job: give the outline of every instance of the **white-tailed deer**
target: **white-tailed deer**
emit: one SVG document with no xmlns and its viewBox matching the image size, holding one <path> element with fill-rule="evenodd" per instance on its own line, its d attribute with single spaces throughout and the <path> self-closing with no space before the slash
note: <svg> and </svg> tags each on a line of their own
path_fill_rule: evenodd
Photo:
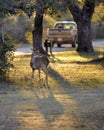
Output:
<svg viewBox="0 0 104 130">
<path fill-rule="evenodd" d="M 33 51 L 31 57 L 30 65 L 32 69 L 32 74 L 31 81 L 33 77 L 34 79 L 34 71 L 37 69 L 39 72 L 39 80 L 40 78 L 40 71 L 42 70 L 45 74 L 46 78 L 45 76 L 46 84 L 48 87 L 48 72 L 47 68 L 49 64 L 49 60 L 46 55 L 44 55 L 40 53 L 39 52 L 39 51 L 34 48 L 33 47 Z"/>
</svg>

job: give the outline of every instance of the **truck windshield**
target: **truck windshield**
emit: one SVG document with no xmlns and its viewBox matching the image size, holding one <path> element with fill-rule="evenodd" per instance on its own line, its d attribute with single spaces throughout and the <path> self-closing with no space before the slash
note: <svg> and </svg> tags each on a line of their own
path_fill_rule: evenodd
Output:
<svg viewBox="0 0 104 130">
<path fill-rule="evenodd" d="M 57 23 L 54 28 L 59 29 L 71 29 L 76 28 L 74 24 L 68 23 L 64 24 L 66 23 Z"/>
</svg>

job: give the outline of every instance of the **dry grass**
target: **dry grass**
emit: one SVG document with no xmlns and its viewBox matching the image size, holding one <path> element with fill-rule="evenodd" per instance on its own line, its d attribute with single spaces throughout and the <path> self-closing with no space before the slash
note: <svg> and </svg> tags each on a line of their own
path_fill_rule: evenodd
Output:
<svg viewBox="0 0 104 130">
<path fill-rule="evenodd" d="M 81 53 L 77 53 L 74 49 L 70 48 L 63 52 L 53 52 L 54 56 L 50 58 L 49 75 L 49 86 L 54 86 L 52 87 L 58 86 L 56 87 L 63 86 L 73 86 L 86 87 L 93 87 L 104 86 L 104 61 L 100 62 L 91 62 L 91 60 L 102 57 L 103 53 L 103 49 L 101 48 L 95 48 L 95 52 L 89 54 Z M 30 85 L 31 71 L 30 64 L 29 66 L 30 58 L 30 54 L 25 54 L 27 55 L 20 55 L 15 57 L 14 64 L 14 69 L 10 71 L 9 77 L 12 82 L 20 86 L 27 87 Z M 33 84 L 36 87 L 40 86 L 40 84 L 38 80 L 38 74 L 36 70 L 35 77 Z M 44 80 L 44 75 L 42 72 L 42 77 Z"/>
</svg>

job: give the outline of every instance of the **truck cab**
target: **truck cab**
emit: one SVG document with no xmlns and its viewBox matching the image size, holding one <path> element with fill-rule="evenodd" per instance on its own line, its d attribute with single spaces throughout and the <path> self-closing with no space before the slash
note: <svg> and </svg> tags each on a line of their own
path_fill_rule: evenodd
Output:
<svg viewBox="0 0 104 130">
<path fill-rule="evenodd" d="M 56 22 L 52 29 L 48 29 L 47 32 L 47 39 L 54 45 L 56 43 L 58 47 L 61 47 L 62 44 L 71 44 L 73 48 L 74 47 L 76 46 L 77 36 L 77 24 L 73 21 L 59 21 L 57 22 Z"/>
</svg>

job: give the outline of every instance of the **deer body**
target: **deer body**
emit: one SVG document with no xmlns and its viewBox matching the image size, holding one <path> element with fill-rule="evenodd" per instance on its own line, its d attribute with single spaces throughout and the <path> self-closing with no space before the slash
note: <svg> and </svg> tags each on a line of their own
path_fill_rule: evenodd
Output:
<svg viewBox="0 0 104 130">
<path fill-rule="evenodd" d="M 33 51 L 31 57 L 30 65 L 32 69 L 32 78 L 34 78 L 34 71 L 37 70 L 39 71 L 39 80 L 40 78 L 40 72 L 41 70 L 45 73 L 46 77 L 45 76 L 47 86 L 48 84 L 48 72 L 47 68 L 49 64 L 49 59 L 47 58 L 48 57 L 38 52 L 37 50 L 33 49 Z"/>
</svg>

